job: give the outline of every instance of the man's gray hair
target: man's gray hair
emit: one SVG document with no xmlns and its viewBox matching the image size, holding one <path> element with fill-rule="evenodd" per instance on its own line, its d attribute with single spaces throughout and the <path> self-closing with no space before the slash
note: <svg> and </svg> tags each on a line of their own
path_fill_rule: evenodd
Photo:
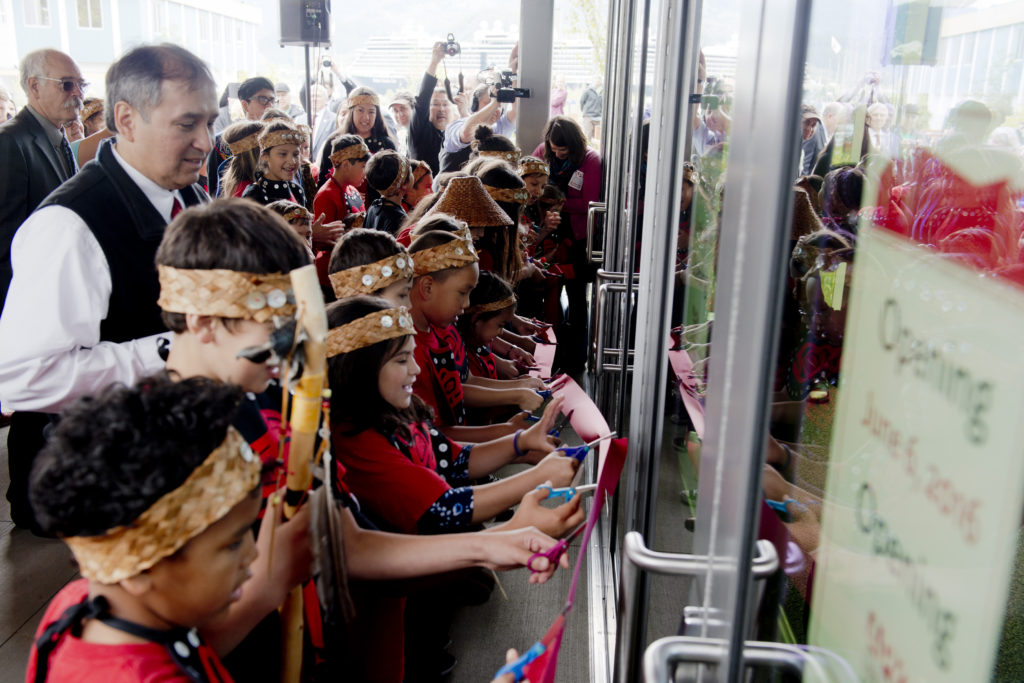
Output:
<svg viewBox="0 0 1024 683">
<path fill-rule="evenodd" d="M 149 113 L 161 103 L 162 85 L 164 80 L 185 81 L 193 90 L 207 86 L 214 87 L 215 81 L 206 63 L 189 51 L 177 45 L 164 43 L 159 45 L 147 45 L 133 48 L 110 66 L 106 75 L 106 105 L 104 115 L 107 128 L 112 131 L 117 131 L 115 120 L 115 107 L 118 102 L 125 102 L 140 112 L 144 119 L 148 120 Z"/>
<path fill-rule="evenodd" d="M 30 52 L 24 56 L 19 66 L 19 72 L 20 84 L 24 92 L 29 95 L 28 78 L 41 77 L 45 76 L 45 65 L 48 57 L 52 54 L 62 54 L 55 50 L 46 48 Z"/>
</svg>

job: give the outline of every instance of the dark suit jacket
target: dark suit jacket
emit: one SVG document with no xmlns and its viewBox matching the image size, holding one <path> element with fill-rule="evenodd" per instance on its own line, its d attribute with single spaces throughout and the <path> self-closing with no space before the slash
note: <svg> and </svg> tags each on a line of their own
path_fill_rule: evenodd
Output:
<svg viewBox="0 0 1024 683">
<path fill-rule="evenodd" d="M 10 252 L 13 237 L 17 229 L 51 191 L 67 179 L 62 163 L 41 125 L 26 106 L 16 117 L 0 125 L 0 311 L 6 296 L 12 276 Z"/>
</svg>

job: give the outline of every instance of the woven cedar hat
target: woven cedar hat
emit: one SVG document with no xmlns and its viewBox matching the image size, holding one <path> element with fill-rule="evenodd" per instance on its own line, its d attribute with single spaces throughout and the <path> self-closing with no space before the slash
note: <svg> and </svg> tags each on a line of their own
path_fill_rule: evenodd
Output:
<svg viewBox="0 0 1024 683">
<path fill-rule="evenodd" d="M 425 216 L 437 213 L 444 213 L 464 222 L 470 227 L 495 227 L 512 225 L 513 221 L 490 196 L 479 178 L 472 176 L 459 176 L 451 179 L 438 202 Z"/>
</svg>

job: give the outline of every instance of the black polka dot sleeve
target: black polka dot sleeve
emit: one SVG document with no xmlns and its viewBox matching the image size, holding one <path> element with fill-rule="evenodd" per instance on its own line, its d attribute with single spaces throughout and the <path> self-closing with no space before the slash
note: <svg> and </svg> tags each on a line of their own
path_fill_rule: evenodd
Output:
<svg viewBox="0 0 1024 683">
<path fill-rule="evenodd" d="M 417 526 L 420 533 L 428 534 L 435 533 L 447 533 L 464 530 L 472 523 L 473 509 L 473 488 L 466 486 L 448 490 L 436 500 L 420 519 Z"/>
</svg>

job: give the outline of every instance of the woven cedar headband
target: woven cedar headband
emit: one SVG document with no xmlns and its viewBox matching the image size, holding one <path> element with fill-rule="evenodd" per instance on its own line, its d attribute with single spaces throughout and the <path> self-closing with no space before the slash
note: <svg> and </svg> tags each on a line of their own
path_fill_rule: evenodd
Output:
<svg viewBox="0 0 1024 683">
<path fill-rule="evenodd" d="M 279 130 L 267 134 L 261 137 L 259 141 L 261 150 L 267 150 L 280 145 L 289 144 L 300 145 L 304 142 L 304 137 L 300 132 L 293 130 Z"/>
<path fill-rule="evenodd" d="M 500 158 L 513 164 L 517 164 L 522 154 L 520 149 L 512 151 L 482 150 L 478 150 L 479 156 L 486 157 L 493 157 Z"/>
<path fill-rule="evenodd" d="M 387 287 L 400 280 L 414 277 L 414 267 L 412 257 L 403 249 L 402 253 L 388 257 L 367 265 L 358 266 L 330 274 L 329 278 L 336 297 L 340 299 L 361 294 L 371 294 L 376 291 Z"/>
<path fill-rule="evenodd" d="M 417 277 L 451 268 L 463 267 L 477 262 L 479 259 L 471 238 L 465 233 L 461 231 L 455 234 L 457 239 L 415 253 L 414 269 Z"/>
<path fill-rule="evenodd" d="M 550 172 L 549 166 L 546 163 L 538 161 L 520 161 L 518 168 L 518 174 L 522 177 L 537 174 L 549 176 Z"/>
<path fill-rule="evenodd" d="M 498 188 L 486 185 L 484 187 L 490 196 L 497 202 L 505 202 L 523 204 L 527 204 L 529 200 L 529 192 L 524 188 Z"/>
<path fill-rule="evenodd" d="M 395 178 L 392 182 L 381 194 L 385 196 L 393 194 L 407 182 L 409 175 L 409 165 L 406 157 L 402 155 L 398 155 L 399 163 L 399 169 Z"/>
<path fill-rule="evenodd" d="M 311 216 L 310 212 L 302 206 L 296 206 L 283 214 L 282 216 L 287 223 L 301 218 L 308 220 Z"/>
<path fill-rule="evenodd" d="M 228 146 L 232 154 L 236 156 L 260 146 L 258 140 L 260 132 L 256 132 L 233 143 L 229 143 Z"/>
<path fill-rule="evenodd" d="M 176 552 L 190 540 L 224 517 L 236 505 L 244 500 L 259 484 L 261 462 L 245 440 L 233 427 L 229 427 L 226 438 L 189 476 L 179 487 L 163 495 L 131 524 L 114 528 L 99 536 L 78 536 L 65 539 L 80 567 L 81 575 L 104 584 L 113 584 L 141 573 Z"/>
<path fill-rule="evenodd" d="M 326 356 L 330 358 L 397 337 L 416 334 L 411 314 L 405 306 L 374 312 L 328 332 Z"/>
<path fill-rule="evenodd" d="M 296 308 L 289 275 L 280 273 L 270 274 L 256 274 L 223 269 L 200 270 L 196 269 L 180 269 L 158 264 L 158 270 L 161 292 L 157 303 L 163 311 L 176 313 L 206 315 L 238 319 L 250 319 L 264 323 L 275 316 L 294 316 Z"/>
<path fill-rule="evenodd" d="M 82 108 L 80 115 L 82 122 L 86 121 L 94 115 L 104 110 L 104 103 L 101 99 L 90 103 Z"/>
<path fill-rule="evenodd" d="M 347 101 L 347 106 L 350 108 L 360 105 L 367 105 L 379 107 L 379 99 L 376 95 L 364 94 L 350 96 Z"/>
<path fill-rule="evenodd" d="M 517 303 L 517 298 L 513 295 L 504 299 L 490 303 L 471 306 L 465 310 L 468 313 L 481 313 L 499 311 L 510 307 L 514 307 Z"/>
<path fill-rule="evenodd" d="M 421 163 L 414 166 L 412 170 L 413 180 L 414 184 L 418 183 L 420 180 L 431 172 L 430 168 L 426 163 Z"/>
<path fill-rule="evenodd" d="M 331 154 L 329 158 L 335 166 L 339 165 L 343 160 L 352 159 L 362 159 L 371 155 L 368 146 L 361 140 L 356 144 L 349 145 L 338 150 Z"/>
</svg>

